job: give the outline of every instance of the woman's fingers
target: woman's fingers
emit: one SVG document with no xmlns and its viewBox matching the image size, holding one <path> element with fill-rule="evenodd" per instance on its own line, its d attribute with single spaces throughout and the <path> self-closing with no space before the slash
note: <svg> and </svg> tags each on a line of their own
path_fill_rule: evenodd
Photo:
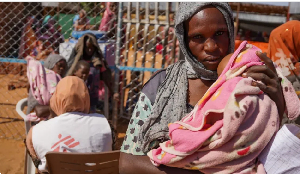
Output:
<svg viewBox="0 0 300 174">
<path fill-rule="evenodd" d="M 249 75 L 247 74 L 253 74 L 260 73 L 264 74 L 270 78 L 276 78 L 277 76 L 277 74 L 276 74 L 270 69 L 265 65 L 260 65 L 262 66 L 253 66 L 247 69 L 245 74 L 242 75 L 248 77 Z"/>
<path fill-rule="evenodd" d="M 263 83 L 259 83 L 255 81 L 253 81 L 251 85 L 254 86 L 256 86 L 260 88 L 260 91 L 261 89 L 264 93 L 269 94 L 273 94 L 278 92 L 277 88 L 275 88 L 272 86 L 268 86 Z"/>
<path fill-rule="evenodd" d="M 266 54 L 258 51 L 256 53 L 259 58 L 260 56 L 260 59 L 264 62 L 267 67 L 275 73 L 276 73 L 276 68 L 275 68 L 272 60 L 268 57 L 267 56 Z"/>
<path fill-rule="evenodd" d="M 278 88 L 278 78 L 270 78 L 269 76 L 262 72 L 260 73 L 254 72 L 248 73 L 247 71 L 247 77 L 250 77 L 257 81 L 261 81 L 263 83 L 267 86 L 271 86 L 275 88 Z"/>
<path fill-rule="evenodd" d="M 249 68 L 246 72 L 241 75 L 244 77 L 251 77 L 255 80 L 252 83 L 253 86 L 257 86 L 258 87 L 272 99 L 276 104 L 277 105 L 280 117 L 282 117 L 285 109 L 285 103 L 281 87 L 281 78 L 278 77 L 275 67 L 271 59 L 266 56 L 267 55 L 260 52 L 256 52 L 256 53 L 265 64 L 266 65 L 257 66 L 253 66 Z M 256 82 L 259 81 L 263 83 Z"/>
</svg>

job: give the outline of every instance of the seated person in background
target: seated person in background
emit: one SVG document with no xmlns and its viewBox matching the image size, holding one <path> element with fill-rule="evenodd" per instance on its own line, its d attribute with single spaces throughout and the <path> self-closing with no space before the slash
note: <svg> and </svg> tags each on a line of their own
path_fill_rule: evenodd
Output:
<svg viewBox="0 0 300 174">
<path fill-rule="evenodd" d="M 171 139 L 160 144 L 158 149 L 151 150 L 148 155 L 155 166 L 159 166 L 161 164 L 169 166 L 193 170 L 198 170 L 204 173 L 233 173 L 238 172 L 246 174 L 256 170 L 257 173 L 264 173 L 263 166 L 259 164 L 257 159 L 259 155 L 269 142 L 278 129 L 280 124 L 280 120 L 276 104 L 264 93 L 257 87 L 252 86 L 251 83 L 261 83 L 255 81 L 251 78 L 244 78 L 240 75 L 248 68 L 257 65 L 263 65 L 256 53 L 260 49 L 251 45 L 244 41 L 233 55 L 231 54 L 223 58 L 219 65 L 217 70 L 219 78 L 208 90 L 192 111 L 181 120 L 168 125 Z M 300 113 L 300 102 L 290 82 L 278 71 L 279 76 L 283 79 L 281 83 L 284 89 L 289 89 L 283 91 L 287 109 L 288 116 L 291 120 L 297 118 Z M 145 136 L 142 132 L 139 136 Z"/>
<path fill-rule="evenodd" d="M 50 101 L 51 112 L 55 115 L 54 118 L 39 123 L 31 128 L 25 141 L 26 143 L 27 149 L 33 160 L 36 167 L 42 172 L 47 171 L 46 159 L 45 156 L 48 151 L 62 152 L 77 152 L 81 153 L 102 152 L 114 150 L 114 134 L 108 120 L 102 115 L 94 113 L 92 114 L 89 113 L 90 109 L 89 96 L 88 90 L 85 84 L 79 77 L 69 76 L 63 79 L 58 83 L 57 88 Z M 60 141 L 64 139 L 66 141 Z"/>
<path fill-rule="evenodd" d="M 28 107 L 27 109 L 28 119 L 32 121 L 40 121 L 40 118 L 47 118 L 50 114 L 49 109 L 49 105 L 50 99 L 56 88 L 57 84 L 64 75 L 67 67 L 66 60 L 62 56 L 55 54 L 50 54 L 42 66 L 41 62 L 40 62 L 29 56 L 26 58 L 27 62 L 27 75 L 29 82 Z M 30 113 L 34 111 L 34 113 Z"/>
<path fill-rule="evenodd" d="M 76 15 L 73 20 L 74 28 L 75 31 L 83 31 L 87 30 L 91 28 L 90 24 L 90 20 L 87 18 L 86 11 L 82 9 L 81 11 L 80 9 L 79 15 Z"/>
<path fill-rule="evenodd" d="M 32 57 L 33 57 L 38 60 L 43 60 L 47 58 L 48 56 L 49 55 L 54 51 L 52 47 L 50 42 L 46 40 L 40 39 L 37 42 L 36 40 L 35 46 L 30 55 Z"/>
</svg>

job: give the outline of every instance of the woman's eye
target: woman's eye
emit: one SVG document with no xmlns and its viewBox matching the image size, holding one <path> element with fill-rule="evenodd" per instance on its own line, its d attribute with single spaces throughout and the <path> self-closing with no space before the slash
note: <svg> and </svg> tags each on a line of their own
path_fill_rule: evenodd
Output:
<svg viewBox="0 0 300 174">
<path fill-rule="evenodd" d="M 204 38 L 200 35 L 197 35 L 192 38 L 194 39 L 199 39 Z"/>
<path fill-rule="evenodd" d="M 215 35 L 219 36 L 225 33 L 223 32 L 225 31 L 219 31 L 215 33 L 217 34 Z"/>
</svg>

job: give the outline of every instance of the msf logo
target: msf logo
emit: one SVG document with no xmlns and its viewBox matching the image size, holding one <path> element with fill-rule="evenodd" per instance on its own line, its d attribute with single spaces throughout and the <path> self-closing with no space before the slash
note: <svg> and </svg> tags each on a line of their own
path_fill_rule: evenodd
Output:
<svg viewBox="0 0 300 174">
<path fill-rule="evenodd" d="M 58 135 L 59 141 L 57 142 L 51 147 L 52 151 L 59 152 L 67 152 L 67 149 L 65 148 L 63 148 L 63 146 L 67 146 L 69 148 L 73 148 L 79 145 L 80 143 L 77 141 L 76 143 L 75 139 L 70 136 L 68 136 L 64 137 L 63 139 L 61 134 Z"/>
</svg>

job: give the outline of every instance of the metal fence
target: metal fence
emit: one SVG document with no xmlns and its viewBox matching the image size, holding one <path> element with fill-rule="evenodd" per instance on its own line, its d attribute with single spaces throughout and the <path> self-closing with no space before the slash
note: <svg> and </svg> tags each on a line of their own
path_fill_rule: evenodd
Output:
<svg viewBox="0 0 300 174">
<path fill-rule="evenodd" d="M 178 60 L 179 54 L 179 50 L 174 32 L 174 13 L 178 7 L 178 3 L 173 3 L 165 2 L 161 3 L 157 2 L 145 2 L 141 3 L 137 2 L 132 3 L 130 2 L 123 2 L 125 3 L 120 3 L 119 20 L 122 15 L 122 20 L 118 26 L 119 28 L 120 42 L 116 42 L 121 46 L 116 49 L 121 50 L 120 54 L 117 54 L 116 59 L 116 63 L 120 65 L 119 70 L 122 70 L 118 74 L 120 78 L 116 78 L 119 88 L 116 88 L 116 91 L 119 90 L 121 100 L 118 112 L 119 116 L 128 119 L 130 118 L 140 93 L 140 91 L 144 83 L 149 79 L 153 72 L 166 67 L 173 62 Z"/>
<path fill-rule="evenodd" d="M 120 101 L 115 104 L 114 116 L 117 118 L 121 117 L 129 119 L 131 115 L 143 84 L 149 79 L 153 72 L 166 67 L 178 59 L 179 53 L 174 32 L 174 13 L 178 7 L 178 3 L 159 2 L 122 2 L 114 4 L 117 9 L 115 13 L 108 3 L 100 2 L 53 2 L 49 3 L 35 2 L 0 2 L 0 90 L 0 138 L 5 138 L 22 139 L 25 135 L 23 120 L 17 114 L 15 110 L 16 103 L 23 98 L 27 98 L 27 91 L 26 62 L 24 58 L 29 55 L 33 56 L 42 61 L 49 53 L 54 52 L 59 54 L 68 59 L 71 52 L 77 41 L 74 37 L 74 23 L 81 10 L 84 9 L 87 17 L 85 29 L 97 30 L 101 29 L 106 31 L 106 35 L 98 39 L 100 47 L 109 65 L 114 71 L 114 75 L 115 81 L 114 85 L 115 91 L 120 93 Z M 106 98 L 105 107 L 107 116 L 112 112 L 113 104 L 111 99 Z M 109 18 L 104 18 L 107 9 L 110 13 Z M 105 29 L 100 27 L 101 21 L 103 24 Z M 104 23 L 105 19 L 109 19 Z"/>
</svg>

